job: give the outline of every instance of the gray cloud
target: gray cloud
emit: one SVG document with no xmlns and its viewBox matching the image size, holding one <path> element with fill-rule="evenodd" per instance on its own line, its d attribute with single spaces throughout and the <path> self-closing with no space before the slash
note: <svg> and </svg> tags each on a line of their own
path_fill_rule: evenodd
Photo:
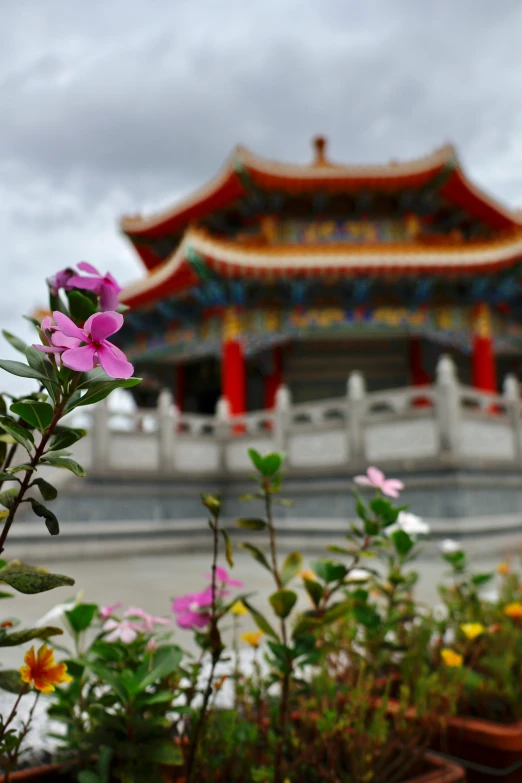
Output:
<svg viewBox="0 0 522 783">
<path fill-rule="evenodd" d="M 441 0 L 429 4 L 411 0 L 322 0 L 320 4 L 301 0 L 175 0 L 95 0 L 88 5 L 61 0 L 5 0 L 0 6 L 0 228 L 2 235 L 2 271 L 9 281 L 0 292 L 3 320 L 13 331 L 15 315 L 45 300 L 44 278 L 56 269 L 83 258 L 116 272 L 124 282 L 140 274 L 140 265 L 116 230 L 119 214 L 166 205 L 211 177 L 238 141 L 273 158 L 304 161 L 310 157 L 309 138 L 318 131 L 330 135 L 332 158 L 345 161 L 379 161 L 420 155 L 448 140 L 454 141 L 471 176 L 504 202 L 522 205 L 522 108 L 518 99 L 521 90 L 522 54 L 519 44 L 522 10 L 519 0 L 504 0 L 500 6 L 485 0 Z"/>
</svg>

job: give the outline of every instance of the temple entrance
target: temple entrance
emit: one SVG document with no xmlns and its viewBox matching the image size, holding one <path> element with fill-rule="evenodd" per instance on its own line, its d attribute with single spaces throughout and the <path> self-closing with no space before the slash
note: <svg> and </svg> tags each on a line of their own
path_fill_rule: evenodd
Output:
<svg viewBox="0 0 522 783">
<path fill-rule="evenodd" d="M 206 358 L 201 360 L 191 362 L 186 364 L 185 373 L 186 394 L 184 404 L 184 411 L 188 413 L 195 413 L 207 415 L 213 415 L 216 409 L 216 405 L 221 395 L 221 387 L 220 366 L 215 358 Z"/>
</svg>

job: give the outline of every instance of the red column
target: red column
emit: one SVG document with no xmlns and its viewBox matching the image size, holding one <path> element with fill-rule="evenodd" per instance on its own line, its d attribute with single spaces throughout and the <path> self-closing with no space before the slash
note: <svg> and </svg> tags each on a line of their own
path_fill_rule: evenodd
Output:
<svg viewBox="0 0 522 783">
<path fill-rule="evenodd" d="M 264 404 L 265 410 L 270 410 L 274 409 L 277 390 L 283 382 L 283 373 L 282 350 L 281 346 L 275 346 L 272 350 L 272 368 L 270 373 L 265 376 L 264 381 Z"/>
<path fill-rule="evenodd" d="M 222 394 L 229 401 L 231 415 L 244 414 L 246 406 L 246 381 L 245 362 L 243 348 L 242 344 L 240 340 L 235 339 L 224 341 L 222 355 Z"/>
<path fill-rule="evenodd" d="M 472 364 L 473 384 L 476 389 L 483 391 L 497 393 L 496 370 L 492 339 L 491 316 L 489 305 L 482 303 L 475 307 L 473 315 L 473 345 Z"/>
<path fill-rule="evenodd" d="M 175 377 L 174 400 L 176 406 L 180 412 L 184 412 L 186 389 L 186 378 L 185 365 L 181 364 L 177 364 L 175 370 Z"/>
</svg>

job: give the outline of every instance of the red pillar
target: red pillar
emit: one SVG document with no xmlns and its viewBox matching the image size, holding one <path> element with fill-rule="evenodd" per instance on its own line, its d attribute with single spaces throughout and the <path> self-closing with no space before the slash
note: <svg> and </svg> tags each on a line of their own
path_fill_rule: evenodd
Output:
<svg viewBox="0 0 522 783">
<path fill-rule="evenodd" d="M 184 412 L 186 389 L 186 378 L 185 365 L 181 364 L 177 364 L 175 370 L 175 377 L 174 400 L 176 406 L 180 412 Z"/>
<path fill-rule="evenodd" d="M 473 384 L 476 389 L 483 391 L 497 393 L 496 370 L 492 339 L 491 316 L 489 305 L 482 303 L 475 307 L 473 315 L 473 345 L 472 364 Z"/>
<path fill-rule="evenodd" d="M 222 394 L 229 401 L 231 415 L 236 415 L 245 413 L 246 405 L 246 381 L 245 362 L 242 342 L 237 339 L 223 341 L 222 357 Z"/>
<path fill-rule="evenodd" d="M 282 350 L 281 346 L 275 346 L 272 350 L 272 368 L 270 373 L 265 376 L 264 381 L 264 404 L 265 410 L 270 410 L 274 409 L 277 390 L 283 382 L 283 373 Z"/>
</svg>

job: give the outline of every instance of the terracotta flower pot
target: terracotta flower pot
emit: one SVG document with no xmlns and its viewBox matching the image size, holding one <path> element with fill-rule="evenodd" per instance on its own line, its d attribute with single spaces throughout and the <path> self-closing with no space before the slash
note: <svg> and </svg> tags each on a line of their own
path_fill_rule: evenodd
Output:
<svg viewBox="0 0 522 783">
<path fill-rule="evenodd" d="M 522 783 L 522 720 L 512 724 L 502 724 L 480 719 L 461 717 L 448 718 L 446 733 L 432 746 L 462 762 L 466 768 L 468 783 L 486 783 L 496 781 L 500 783 Z"/>
<path fill-rule="evenodd" d="M 68 778 L 64 775 L 59 774 L 64 771 L 64 766 L 60 764 L 49 764 L 36 767 L 30 767 L 12 772 L 9 776 L 10 783 L 68 783 Z M 0 779 L 0 783 L 4 783 L 5 777 L 2 773 Z"/>
<path fill-rule="evenodd" d="M 426 764 L 427 770 L 415 776 L 403 781 L 402 783 L 460 783 L 466 780 L 466 774 L 464 770 L 456 764 L 452 763 L 428 753 L 423 757 Z"/>
</svg>

